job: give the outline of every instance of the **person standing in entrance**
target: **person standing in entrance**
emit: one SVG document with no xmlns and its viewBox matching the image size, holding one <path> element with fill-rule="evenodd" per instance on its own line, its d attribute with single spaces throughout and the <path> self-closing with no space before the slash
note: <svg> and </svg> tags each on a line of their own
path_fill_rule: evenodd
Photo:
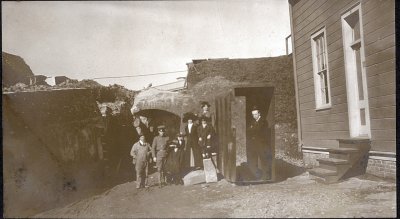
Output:
<svg viewBox="0 0 400 219">
<path fill-rule="evenodd" d="M 192 113 L 185 113 L 183 120 L 183 121 L 188 123 L 185 126 L 186 143 L 184 159 L 184 165 L 187 170 L 190 166 L 190 161 L 192 156 L 193 158 L 193 163 L 195 168 L 197 169 L 201 169 L 203 165 L 202 160 L 201 153 L 201 149 L 199 145 L 198 144 L 198 135 L 197 131 L 198 127 L 194 121 L 198 118 Z"/>
<path fill-rule="evenodd" d="M 147 187 L 147 171 L 148 161 L 151 152 L 149 143 L 147 143 L 144 135 L 140 135 L 139 140 L 139 141 L 134 144 L 131 150 L 130 155 L 132 156 L 133 160 L 133 164 L 135 165 L 136 177 L 136 188 L 140 188 Z"/>
<path fill-rule="evenodd" d="M 269 161 L 272 159 L 270 149 L 267 144 L 268 136 L 267 138 L 268 130 L 268 124 L 266 120 L 262 116 L 258 107 L 254 106 L 251 111 L 252 115 L 252 118 L 248 128 L 249 132 L 249 137 L 250 141 L 247 147 L 247 159 L 250 170 L 257 180 L 261 179 L 265 180 L 271 178 L 270 172 L 271 166 Z M 261 167 L 258 166 L 258 160 L 260 160 Z"/>
<path fill-rule="evenodd" d="M 169 142 L 169 137 L 167 137 L 165 131 L 165 126 L 161 124 L 158 128 L 159 135 L 155 137 L 154 137 L 152 145 L 152 151 L 153 161 L 157 163 L 156 164 L 157 170 L 159 174 L 159 187 L 161 188 L 163 184 L 165 184 L 164 168 L 165 160 L 167 153 L 166 148 L 167 150 L 167 145 Z"/>
</svg>

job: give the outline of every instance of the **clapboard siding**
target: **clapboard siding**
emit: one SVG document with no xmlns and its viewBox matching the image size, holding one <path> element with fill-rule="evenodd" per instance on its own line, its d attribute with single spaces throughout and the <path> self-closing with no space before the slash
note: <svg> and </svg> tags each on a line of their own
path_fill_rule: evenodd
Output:
<svg viewBox="0 0 400 219">
<path fill-rule="evenodd" d="M 370 114 L 371 120 L 376 120 L 381 119 L 379 120 L 390 119 L 395 119 L 396 117 L 395 112 L 396 114 L 396 106 L 394 105 L 392 106 L 383 107 L 375 108 L 370 108 Z M 380 127 L 378 126 L 371 126 L 371 129 L 377 129 Z"/>
<path fill-rule="evenodd" d="M 371 87 L 368 88 L 368 94 L 370 98 L 378 97 L 386 95 L 389 95 L 395 93 L 395 89 L 396 89 L 394 80 L 390 83 L 386 84 L 381 84 L 377 86 Z"/>
<path fill-rule="evenodd" d="M 395 139 L 396 133 L 396 129 L 382 129 L 378 130 L 374 130 L 373 133 L 373 140 L 382 140 Z"/>
<path fill-rule="evenodd" d="M 345 130 L 341 131 L 331 131 L 327 132 L 325 131 L 307 132 L 303 132 L 303 137 L 305 138 L 317 140 L 325 140 L 329 139 L 336 140 L 340 138 L 349 138 L 349 132 L 348 130 Z"/>
<path fill-rule="evenodd" d="M 363 24 L 364 34 L 365 56 L 365 64 L 366 68 L 369 100 L 370 114 L 372 149 L 379 151 L 387 151 L 396 152 L 396 143 L 395 145 L 396 135 L 396 111 L 395 92 L 396 88 L 395 77 L 395 30 L 394 1 L 388 0 L 384 2 L 373 0 L 368 0 L 364 6 L 363 17 L 365 23 Z"/>
<path fill-rule="evenodd" d="M 326 120 L 322 122 L 320 118 L 321 117 L 304 117 L 307 118 L 304 122 L 303 120 L 302 124 L 303 126 L 309 124 L 320 124 L 331 123 L 348 122 L 347 112 L 339 112 L 341 113 L 331 114 L 336 116 L 329 116 L 324 119 Z M 346 125 L 347 127 L 347 124 Z"/>
<path fill-rule="evenodd" d="M 395 34 L 393 33 L 392 35 L 386 36 L 386 37 L 375 41 L 370 43 L 365 51 L 365 56 L 369 56 L 370 55 L 375 54 L 383 50 L 385 50 L 392 47 L 395 43 Z"/>
<path fill-rule="evenodd" d="M 394 141 L 381 140 L 377 140 L 372 138 L 371 146 L 371 150 L 376 151 L 391 152 L 395 152 L 396 154 L 396 142 Z"/>
<path fill-rule="evenodd" d="M 368 83 L 371 79 L 370 78 L 380 74 L 385 73 L 390 71 L 393 73 L 395 70 L 395 59 L 394 57 L 391 59 L 387 60 L 383 62 L 377 63 L 373 65 L 366 67 L 366 71 L 368 72 Z"/>
<path fill-rule="evenodd" d="M 292 7 L 293 36 L 294 43 L 293 47 L 295 51 L 296 73 L 298 88 L 299 106 L 301 121 L 302 138 L 304 145 L 319 147 L 323 145 L 332 144 L 336 139 L 349 137 L 348 111 L 345 74 L 341 15 L 357 3 L 361 4 L 363 36 L 363 43 L 365 54 L 364 68 L 367 76 L 368 97 L 369 101 L 372 145 L 375 150 L 393 151 L 395 139 L 396 116 L 395 91 L 395 41 L 394 0 L 354 0 L 350 1 L 344 0 L 301 0 Z M 329 79 L 330 83 L 331 108 L 322 110 L 316 110 L 311 47 L 311 35 L 325 26 L 326 34 Z"/>
<path fill-rule="evenodd" d="M 371 75 L 368 79 L 368 86 L 373 87 L 384 84 L 387 84 L 395 81 L 395 74 L 393 74 L 393 71 L 389 71 L 387 72 L 383 72 L 383 73 L 372 76 Z"/>
<path fill-rule="evenodd" d="M 395 129 L 396 127 L 396 118 L 385 118 L 383 119 L 371 119 L 371 129 L 374 130 L 378 130 L 374 128 L 376 127 L 380 129 Z"/>
<path fill-rule="evenodd" d="M 376 97 L 372 98 L 369 98 L 369 103 L 370 109 L 376 109 L 382 108 L 386 106 L 395 106 L 396 104 L 395 94 L 388 94 L 390 95 Z M 370 116 L 374 116 L 371 113 L 370 111 Z M 391 116 L 393 116 L 392 114 Z"/>
<path fill-rule="evenodd" d="M 364 25 L 367 25 L 375 20 L 385 16 L 391 17 L 391 13 L 389 13 L 381 14 L 382 11 L 388 11 L 393 10 L 393 15 L 394 13 L 394 9 L 395 9 L 394 5 L 394 1 L 388 0 L 382 1 L 376 0 L 372 0 L 376 2 L 367 1 L 364 3 L 362 8 L 363 10 L 363 21 Z"/>
<path fill-rule="evenodd" d="M 344 126 L 345 126 L 349 125 L 344 122 L 346 121 L 341 121 L 343 122 L 326 123 L 320 124 L 304 124 L 303 128 L 311 132 L 314 131 L 318 131 L 328 129 L 332 131 L 342 131 Z"/>
<path fill-rule="evenodd" d="M 313 15 L 314 16 L 312 20 L 304 21 L 301 23 L 294 21 L 294 28 L 298 27 L 298 29 L 295 29 L 295 33 L 299 33 L 296 36 L 296 41 L 299 42 L 295 45 L 295 49 L 303 49 L 298 47 L 304 46 L 304 43 L 310 40 L 311 35 L 322 27 L 325 26 L 337 29 L 339 27 L 341 27 L 340 19 L 338 20 L 332 18 L 335 17 L 340 16 L 339 12 L 332 11 L 338 8 L 344 8 L 353 5 L 357 1 L 340 1 L 339 0 L 340 4 L 336 4 L 337 1 L 328 1 L 329 6 L 328 9 L 325 3 L 324 7 L 325 7 L 323 12 L 319 11 L 312 11 Z M 322 3 L 323 1 L 317 1 Z"/>
<path fill-rule="evenodd" d="M 386 61 L 393 58 L 395 55 L 395 46 L 388 48 L 379 52 L 366 56 L 365 62 L 365 66 L 368 67 L 375 64 Z"/>
<path fill-rule="evenodd" d="M 364 41 L 367 47 L 371 42 L 387 37 L 386 36 L 392 35 L 394 33 L 395 23 L 394 21 L 390 22 L 389 22 L 384 25 L 377 28 L 365 29 L 364 30 Z"/>
<path fill-rule="evenodd" d="M 303 110 L 301 113 L 301 115 L 306 117 L 308 116 L 312 116 L 316 114 L 316 110 L 318 115 L 319 116 L 320 116 L 323 121 L 322 116 L 327 115 L 331 115 L 337 113 L 343 112 L 347 112 L 347 104 L 344 103 L 336 104 L 335 107 L 332 107 L 328 109 L 321 110 L 317 110 L 315 108 L 315 104 L 311 102 L 308 102 L 310 103 L 301 106 Z"/>
</svg>

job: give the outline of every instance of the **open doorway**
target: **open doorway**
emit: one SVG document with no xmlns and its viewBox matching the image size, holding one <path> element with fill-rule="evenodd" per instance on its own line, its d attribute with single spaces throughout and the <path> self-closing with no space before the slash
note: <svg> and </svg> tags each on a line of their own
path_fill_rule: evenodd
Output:
<svg viewBox="0 0 400 219">
<path fill-rule="evenodd" d="M 261 182 L 274 180 L 275 176 L 274 170 L 275 142 L 273 131 L 274 123 L 274 87 L 240 87 L 234 89 L 235 101 L 232 101 L 232 126 L 235 127 L 236 157 L 236 182 Z M 265 120 L 265 127 L 261 129 L 265 140 L 261 143 L 253 139 L 252 128 L 250 128 L 254 123 L 255 119 L 253 117 L 252 112 L 254 106 L 257 106 L 260 116 L 260 120 Z"/>
</svg>

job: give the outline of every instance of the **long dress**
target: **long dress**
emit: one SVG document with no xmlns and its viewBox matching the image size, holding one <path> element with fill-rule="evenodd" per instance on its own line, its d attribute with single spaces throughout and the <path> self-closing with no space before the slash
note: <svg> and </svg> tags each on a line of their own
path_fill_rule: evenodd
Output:
<svg viewBox="0 0 400 219">
<path fill-rule="evenodd" d="M 176 183 L 179 183 L 181 179 L 180 174 L 181 176 L 184 158 L 184 151 L 185 143 L 183 139 L 180 143 L 178 140 L 175 140 L 170 143 L 167 151 L 168 151 L 165 163 L 165 166 L 164 166 L 166 174 L 172 178 L 171 180 Z M 175 148 L 177 149 L 175 152 Z"/>
</svg>

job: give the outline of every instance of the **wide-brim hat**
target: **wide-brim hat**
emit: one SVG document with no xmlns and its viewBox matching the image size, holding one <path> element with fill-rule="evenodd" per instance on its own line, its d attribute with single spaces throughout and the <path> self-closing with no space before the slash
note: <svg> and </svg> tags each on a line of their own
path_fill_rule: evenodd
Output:
<svg viewBox="0 0 400 219">
<path fill-rule="evenodd" d="M 197 119 L 197 116 L 194 114 L 190 112 L 186 113 L 185 113 L 183 117 L 183 122 L 187 123 L 186 122 L 190 119 L 193 120 L 193 121 Z"/>
<path fill-rule="evenodd" d="M 200 122 L 204 120 L 204 121 L 209 122 L 211 121 L 211 118 L 206 116 L 201 116 L 200 118 Z"/>
<path fill-rule="evenodd" d="M 200 103 L 201 107 L 204 107 L 206 104 L 209 108 L 211 105 L 206 101 L 201 101 Z"/>
<path fill-rule="evenodd" d="M 158 131 L 162 131 L 165 132 L 165 127 L 166 129 L 165 125 L 160 125 L 157 127 Z"/>
<path fill-rule="evenodd" d="M 185 135 L 181 132 L 176 135 L 178 137 L 184 137 Z"/>
</svg>

